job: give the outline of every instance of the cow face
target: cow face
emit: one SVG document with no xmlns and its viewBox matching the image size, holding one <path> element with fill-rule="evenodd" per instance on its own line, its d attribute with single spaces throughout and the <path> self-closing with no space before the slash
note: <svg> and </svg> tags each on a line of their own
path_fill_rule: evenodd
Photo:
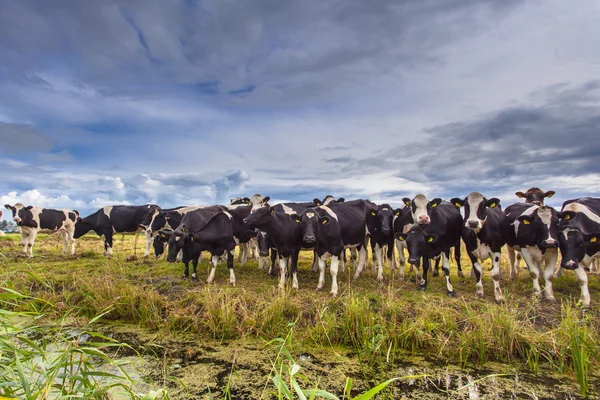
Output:
<svg viewBox="0 0 600 400">
<path fill-rule="evenodd" d="M 550 191 L 544 192 L 540 189 L 535 187 L 529 189 L 524 193 L 519 191 L 514 194 L 520 198 L 525 198 L 525 202 L 531 204 L 542 206 L 544 205 L 544 198 L 548 198 L 552 197 L 555 193 L 554 191 Z"/>
<path fill-rule="evenodd" d="M 19 215 L 20 210 L 24 208 L 24 205 L 21 203 L 17 203 L 13 206 L 6 204 L 5 207 L 6 209 L 11 211 L 12 213 L 14 222 L 18 224 L 19 226 L 21 222 L 21 218 Z"/>
<path fill-rule="evenodd" d="M 242 198 L 241 197 L 237 197 L 235 198 L 230 200 L 230 205 L 246 205 L 250 204 L 250 198 L 246 197 Z"/>
<path fill-rule="evenodd" d="M 85 220 L 80 217 L 77 217 L 75 225 L 73 237 L 76 239 L 81 237 L 88 233 L 92 228 L 92 226 L 85 221 Z"/>
<path fill-rule="evenodd" d="M 396 234 L 396 238 L 401 241 L 405 241 L 406 243 L 409 254 L 408 262 L 413 265 L 420 266 L 420 260 L 425 255 L 426 247 L 427 245 L 435 243 L 437 240 L 437 235 L 426 234 L 420 226 L 414 226 L 406 233 L 400 233 Z"/>
<path fill-rule="evenodd" d="M 537 245 L 540 249 L 555 248 L 559 247 L 559 219 L 556 212 L 548 207 L 539 207 L 530 215 L 523 215 L 518 218 L 519 224 L 517 232 L 517 237 L 520 241 Z"/>
<path fill-rule="evenodd" d="M 495 198 L 487 199 L 484 196 L 477 192 L 473 192 L 464 199 L 454 198 L 450 201 L 458 207 L 464 207 L 464 217 L 465 227 L 472 230 L 477 233 L 483 228 L 487 219 L 488 208 L 494 208 L 499 207 L 500 203 L 499 199 Z"/>
<path fill-rule="evenodd" d="M 566 269 L 573 270 L 578 268 L 580 262 L 584 260 L 586 251 L 585 246 L 586 238 L 584 233 L 577 228 L 565 227 L 559 235 L 559 246 L 561 254 L 561 267 Z"/>
<path fill-rule="evenodd" d="M 412 216 L 414 223 L 421 225 L 425 225 L 430 223 L 430 219 L 428 213 L 428 209 L 427 207 L 429 202 L 426 196 L 422 194 L 418 194 L 412 201 L 408 198 L 403 198 L 403 201 L 406 207 L 410 207 Z"/>
<path fill-rule="evenodd" d="M 251 212 L 249 216 L 243 219 L 244 224 L 251 230 L 258 229 L 262 229 L 269 224 L 271 216 L 274 214 L 275 210 L 274 208 L 267 204 L 263 207 L 258 208 L 255 212 Z"/>
<path fill-rule="evenodd" d="M 316 236 L 319 229 L 322 224 L 324 226 L 330 223 L 330 217 L 320 217 L 314 209 L 307 209 L 303 214 L 301 218 L 301 223 L 303 239 L 303 242 L 309 244 L 314 244 L 316 241 Z"/>
<path fill-rule="evenodd" d="M 191 242 L 193 237 L 188 230 L 188 228 L 184 225 L 171 232 L 160 231 L 169 236 L 168 245 L 167 261 L 172 262 L 176 262 L 177 255 L 184 247 L 187 243 Z"/>
<path fill-rule="evenodd" d="M 164 253 L 167 242 L 168 242 L 169 236 L 161 232 L 159 232 L 159 233 L 153 240 L 153 247 L 156 259 L 157 258 L 158 258 Z"/>
<path fill-rule="evenodd" d="M 269 254 L 269 241 L 267 233 L 260 231 L 256 234 L 257 244 L 258 242 L 259 255 L 263 257 L 267 257 Z"/>
<path fill-rule="evenodd" d="M 341 197 L 336 200 L 335 199 L 332 195 L 327 195 L 322 201 L 317 198 L 313 199 L 313 203 L 317 206 L 321 206 L 330 204 L 341 203 L 342 203 L 346 200 L 342 197 Z"/>
<path fill-rule="evenodd" d="M 269 199 L 271 198 L 269 196 L 263 197 L 263 196 L 259 194 L 254 194 L 250 199 L 248 199 L 249 203 L 252 207 L 250 212 L 251 214 L 255 212 L 259 209 L 268 204 Z M 243 198 L 245 200 L 248 198 Z"/>
<path fill-rule="evenodd" d="M 393 209 L 387 204 L 377 206 L 379 207 L 375 210 L 369 210 L 367 217 L 368 224 L 381 230 L 384 235 L 389 235 L 393 234 L 393 222 L 395 214 Z M 368 229 L 372 229 L 370 225 Z"/>
</svg>

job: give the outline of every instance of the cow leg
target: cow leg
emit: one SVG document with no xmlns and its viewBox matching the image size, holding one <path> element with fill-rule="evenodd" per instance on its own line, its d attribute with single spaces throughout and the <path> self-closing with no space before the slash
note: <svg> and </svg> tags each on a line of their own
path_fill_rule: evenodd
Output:
<svg viewBox="0 0 600 400">
<path fill-rule="evenodd" d="M 428 256 L 423 256 L 422 258 L 423 276 L 421 282 L 420 280 L 419 289 L 425 291 L 426 290 L 427 284 L 427 276 L 430 266 L 430 260 Z"/>
<path fill-rule="evenodd" d="M 357 264 L 357 249 L 355 248 L 351 248 L 350 251 L 351 255 L 351 259 L 353 266 L 353 268 L 356 272 Z"/>
<path fill-rule="evenodd" d="M 446 282 L 447 294 L 453 298 L 456 294 L 451 283 L 450 276 L 450 268 L 449 261 L 450 253 L 450 249 L 448 249 L 442 253 L 442 270 L 445 276 Z"/>
<path fill-rule="evenodd" d="M 325 275 L 326 261 L 320 258 L 318 259 L 319 267 L 319 277 L 318 284 L 316 290 L 319 291 L 323 289 L 325 279 Z"/>
<path fill-rule="evenodd" d="M 544 257 L 545 265 L 543 273 L 544 273 L 544 279 L 545 283 L 544 292 L 546 300 L 552 302 L 556 302 L 553 291 L 552 282 L 556 265 L 558 258 L 558 249 L 547 249 Z"/>
<path fill-rule="evenodd" d="M 461 264 L 461 244 L 460 240 L 455 244 L 454 249 L 454 255 L 458 270 L 458 276 L 462 278 L 464 275 Z"/>
<path fill-rule="evenodd" d="M 541 296 L 541 288 L 539 284 L 539 276 L 541 268 L 540 268 L 535 260 L 530 253 L 528 249 L 523 248 L 521 252 L 524 260 L 529 271 L 530 276 L 532 280 L 533 292 L 535 296 Z"/>
<path fill-rule="evenodd" d="M 396 257 L 395 252 L 395 246 L 393 243 L 390 245 L 388 245 L 387 252 L 387 257 L 389 261 L 390 267 L 390 272 L 393 273 L 393 272 L 397 267 Z"/>
<path fill-rule="evenodd" d="M 401 280 L 404 280 L 405 276 L 405 272 L 404 270 L 406 259 L 405 259 L 403 242 L 399 240 L 395 240 L 396 246 L 398 250 L 399 262 L 399 276 Z"/>
<path fill-rule="evenodd" d="M 299 287 L 297 276 L 297 267 L 299 255 L 299 250 L 294 252 L 293 252 L 291 256 L 291 267 L 290 267 L 292 275 L 292 288 L 297 290 Z"/>
<path fill-rule="evenodd" d="M 22 253 L 26 256 L 28 255 L 28 251 L 29 233 L 29 229 L 22 229 L 21 232 L 22 242 L 21 240 L 22 248 Z"/>
<path fill-rule="evenodd" d="M 27 245 L 28 255 L 29 257 L 33 257 L 33 248 L 37 234 L 37 229 L 36 231 L 35 229 L 30 231 L 29 239 Z"/>
<path fill-rule="evenodd" d="M 66 231 L 62 231 L 61 233 L 63 237 L 63 248 L 62 253 L 64 256 L 67 252 L 68 244 L 68 235 Z"/>
<path fill-rule="evenodd" d="M 189 275 L 189 260 L 185 260 L 184 263 L 184 271 L 183 278 L 187 278 Z"/>
<path fill-rule="evenodd" d="M 382 281 L 384 280 L 383 271 L 382 254 L 382 250 L 379 245 L 380 244 L 375 244 L 375 245 L 372 251 L 376 258 L 378 267 L 378 271 L 376 279 L 378 281 Z"/>
<path fill-rule="evenodd" d="M 312 271 L 315 272 L 319 271 L 319 267 L 318 256 L 316 252 L 317 251 L 313 251 L 313 256 Z"/>
<path fill-rule="evenodd" d="M 345 258 L 346 250 L 344 249 L 339 258 L 339 271 L 344 272 L 345 272 L 345 265 L 346 261 Z"/>
<path fill-rule="evenodd" d="M 588 277 L 583 264 L 580 262 L 578 268 L 574 270 L 576 275 L 577 281 L 580 286 L 581 292 L 581 296 L 580 300 L 583 306 L 588 307 L 591 300 L 588 285 Z"/>
<path fill-rule="evenodd" d="M 144 231 L 145 232 L 146 244 L 145 252 L 143 257 L 148 257 L 148 256 L 150 253 L 152 247 L 153 239 L 154 239 L 151 233 Z"/>
<path fill-rule="evenodd" d="M 493 267 L 491 271 L 491 276 L 493 280 L 494 288 L 495 300 L 498 302 L 504 302 L 504 297 L 500 285 L 500 262 L 501 252 L 494 252 L 492 255 L 492 261 Z"/>
<path fill-rule="evenodd" d="M 278 287 L 279 290 L 283 290 L 285 287 L 286 273 L 287 261 L 287 257 L 280 256 L 279 258 L 280 274 L 280 281 Z"/>
<path fill-rule="evenodd" d="M 107 230 L 104 232 L 105 240 L 105 246 L 104 244 L 105 250 L 104 255 L 108 257 L 112 257 L 113 253 L 113 248 L 112 250 L 113 244 L 113 235 L 112 230 Z"/>
<path fill-rule="evenodd" d="M 469 251 L 468 254 L 472 264 L 472 269 L 471 273 L 474 275 L 476 282 L 476 295 L 481 298 L 485 297 L 484 296 L 484 292 L 482 282 L 482 267 L 478 260 L 476 256 Z"/>
<path fill-rule="evenodd" d="M 245 244 L 241 243 L 239 243 L 238 246 L 238 256 L 236 262 L 241 263 L 242 255 L 242 254 L 245 250 Z"/>
<path fill-rule="evenodd" d="M 518 272 L 516 269 L 515 264 L 515 250 L 512 246 L 507 246 L 507 249 L 510 266 L 510 278 L 511 280 L 515 280 L 517 278 Z"/>
<path fill-rule="evenodd" d="M 437 277 L 439 276 L 439 272 L 440 256 L 437 256 L 435 260 L 435 267 L 433 271 L 433 277 Z"/>
<path fill-rule="evenodd" d="M 271 250 L 270 257 L 271 263 L 269 269 L 268 274 L 273 277 L 275 276 L 275 267 L 278 261 L 278 253 L 276 249 L 272 248 Z"/>
<path fill-rule="evenodd" d="M 332 285 L 330 293 L 330 295 L 334 297 L 337 296 L 338 292 L 337 275 L 338 271 L 338 267 L 340 260 L 339 256 L 332 255 L 331 260 L 330 268 L 330 272 L 332 277 Z"/>
<path fill-rule="evenodd" d="M 218 255 L 212 254 L 211 261 L 211 270 L 208 278 L 206 282 L 207 283 L 209 284 L 213 282 L 215 277 L 216 268 L 218 264 L 220 256 L 221 255 Z"/>
<path fill-rule="evenodd" d="M 247 261 L 250 254 L 250 242 L 247 242 L 245 245 L 245 250 L 243 256 L 242 254 L 241 267 L 245 267 Z M 241 247 L 241 244 L 240 245 Z"/>
<path fill-rule="evenodd" d="M 192 278 L 193 280 L 197 280 L 197 268 L 199 260 L 198 261 L 198 256 L 194 256 L 192 260 L 192 268 L 193 266 Z"/>
<path fill-rule="evenodd" d="M 232 250 L 227 252 L 227 266 L 229 270 L 230 274 L 230 284 L 233 286 L 237 285 L 236 284 L 236 278 L 234 272 L 234 250 Z"/>
<path fill-rule="evenodd" d="M 357 268 L 354 275 L 353 279 L 357 279 L 362 271 L 365 265 L 367 256 L 367 252 L 366 248 L 363 244 L 358 251 L 359 255 L 359 259 Z"/>
<path fill-rule="evenodd" d="M 597 275 L 599 275 L 598 267 L 599 259 L 595 257 L 590 265 L 590 273 Z"/>
</svg>

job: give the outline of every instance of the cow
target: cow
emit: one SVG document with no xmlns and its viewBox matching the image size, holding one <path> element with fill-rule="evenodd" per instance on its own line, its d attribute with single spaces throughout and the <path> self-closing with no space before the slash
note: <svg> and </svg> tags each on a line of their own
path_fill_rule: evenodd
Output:
<svg viewBox="0 0 600 400">
<path fill-rule="evenodd" d="M 367 213 L 367 228 L 369 232 L 372 254 L 376 258 L 378 267 L 377 281 L 384 281 L 382 255 L 384 247 L 387 246 L 386 254 L 390 264 L 390 270 L 393 271 L 397 267 L 394 248 L 394 233 L 393 229 L 394 211 L 392 207 L 388 204 L 377 205 L 377 208 L 372 210 Z"/>
<path fill-rule="evenodd" d="M 93 230 L 98 236 L 104 236 L 104 255 L 110 257 L 113 255 L 113 235 L 116 233 L 136 233 L 136 239 L 138 233 L 144 230 L 140 225 L 145 221 L 150 209 L 157 205 L 147 204 L 149 205 L 134 206 L 126 205 L 108 206 L 101 208 L 92 214 L 84 218 L 78 217 L 75 225 L 74 238 L 78 238 Z M 146 230 L 146 251 L 149 252 L 152 241 L 152 237 Z M 136 247 L 134 241 L 134 252 Z"/>
<path fill-rule="evenodd" d="M 574 271 L 581 291 L 581 301 L 584 306 L 589 306 L 591 300 L 588 287 L 588 279 L 585 268 L 590 268 L 594 258 L 600 255 L 600 198 L 585 197 L 565 201 L 559 214 L 560 222 L 559 246 L 562 258 L 558 274 L 563 269 Z"/>
<path fill-rule="evenodd" d="M 301 217 L 302 238 L 305 243 L 314 244 L 315 251 L 319 257 L 319 264 L 320 274 L 317 290 L 321 290 L 324 284 L 324 279 L 326 260 L 331 258 L 330 272 L 332 276 L 332 284 L 330 295 L 337 296 L 338 292 L 337 277 L 338 268 L 345 248 L 356 248 L 359 253 L 359 261 L 353 279 L 357 279 L 364 267 L 367 253 L 365 245 L 368 232 L 366 221 L 367 214 L 378 208 L 374 203 L 364 200 L 355 200 L 337 204 L 330 204 L 326 206 L 320 206 L 306 210 Z"/>
<path fill-rule="evenodd" d="M 233 219 L 233 226 L 234 236 L 240 248 L 238 258 L 238 262 L 241 262 L 241 266 L 244 267 L 249 257 L 252 257 L 252 253 L 255 251 L 256 245 L 256 233 L 250 231 L 244 222 L 244 219 L 250 215 L 251 207 L 250 205 L 229 205 L 227 210 Z"/>
<path fill-rule="evenodd" d="M 462 273 L 460 259 L 460 244 L 462 233 L 462 217 L 459 210 L 454 204 L 436 198 L 426 203 L 427 218 L 428 222 L 412 226 L 408 232 L 395 234 L 398 239 L 406 242 L 409 255 L 409 264 L 417 266 L 417 281 L 421 290 L 425 290 L 427 285 L 427 274 L 430 264 L 430 259 L 442 257 L 442 267 L 446 280 L 446 287 L 448 296 L 455 296 L 455 292 L 450 280 L 449 261 L 450 251 L 454 246 L 454 253 L 460 274 Z M 419 283 L 418 268 L 421 257 L 423 265 L 423 278 Z"/>
<path fill-rule="evenodd" d="M 510 233 L 510 224 L 508 219 L 502 211 L 499 199 L 495 198 L 487 199 L 479 192 L 473 192 L 463 199 L 452 198 L 450 202 L 459 207 L 464 207 L 464 225 L 462 235 L 472 266 L 476 281 L 476 295 L 483 298 L 484 294 L 482 282 L 482 266 L 479 262 L 491 257 L 493 267 L 491 271 L 491 276 L 493 280 L 495 300 L 499 302 L 505 301 L 500 286 L 500 264 L 501 250 L 508 240 Z"/>
<path fill-rule="evenodd" d="M 283 290 L 285 286 L 288 258 L 291 258 L 292 285 L 293 289 L 298 289 L 297 268 L 299 253 L 303 246 L 302 229 L 300 225 L 301 219 L 297 214 L 289 214 L 277 211 L 270 204 L 265 204 L 245 218 L 244 222 L 251 231 L 257 229 L 265 233 L 270 237 L 272 246 L 277 252 L 279 257 L 280 275 L 280 280 L 278 286 L 279 290 Z"/>
<path fill-rule="evenodd" d="M 235 286 L 236 280 L 233 268 L 233 261 L 236 242 L 234 236 L 233 218 L 229 212 L 221 206 L 201 207 L 185 214 L 179 226 L 173 231 L 160 230 L 159 235 L 168 238 L 169 247 L 167 261 L 176 262 L 178 251 L 183 250 L 184 278 L 189 277 L 189 264 L 191 260 L 193 267 L 192 279 L 197 279 L 197 268 L 199 256 L 202 251 L 207 251 L 211 253 L 211 270 L 205 283 L 213 283 L 217 265 L 221 256 L 226 252 L 227 258 L 227 266 L 230 272 L 230 284 Z"/>
<path fill-rule="evenodd" d="M 544 206 L 544 198 L 548 198 L 552 197 L 556 193 L 552 191 L 543 192 L 540 188 L 532 187 L 524 193 L 520 191 L 514 194 L 519 198 L 525 198 L 525 204 L 532 204 L 540 206 Z M 518 272 L 520 268 L 520 261 L 522 257 L 520 252 L 516 252 L 512 247 L 508 246 L 507 249 L 510 265 L 510 274 L 511 280 L 516 279 Z"/>
<path fill-rule="evenodd" d="M 413 225 L 411 212 L 411 208 L 405 206 L 402 208 L 398 208 L 394 210 L 393 228 L 394 236 L 399 233 L 407 233 Z M 406 248 L 406 241 L 402 241 L 396 238 L 396 247 L 398 251 L 399 257 L 399 263 L 400 279 L 404 279 L 405 275 L 404 272 L 405 260 L 405 256 L 404 251 Z M 411 272 L 413 266 L 411 264 Z"/>
<path fill-rule="evenodd" d="M 271 240 L 267 233 L 259 230 L 256 234 L 256 238 L 258 246 L 259 255 L 258 268 L 263 271 L 264 267 L 263 264 L 268 263 L 269 250 L 272 250 L 270 255 L 271 259 L 270 265 L 268 269 L 270 275 L 273 275 L 273 270 L 275 265 L 277 254 L 275 250 L 270 248 L 274 247 Z"/>
<path fill-rule="evenodd" d="M 65 255 L 70 244 L 70 254 L 73 255 L 75 250 L 75 242 L 74 234 L 76 221 L 79 216 L 78 210 L 62 209 L 54 209 L 30 206 L 25 207 L 22 203 L 18 203 L 13 206 L 6 204 L 5 208 L 12 211 L 13 219 L 19 228 L 22 239 L 22 251 L 26 256 L 33 257 L 33 248 L 37 234 L 41 231 L 61 232 L 63 236 L 63 248 L 62 253 Z"/>
<path fill-rule="evenodd" d="M 544 294 L 546 299 L 551 302 L 555 301 L 552 285 L 555 267 L 558 259 L 559 218 L 556 210 L 548 206 L 540 206 L 530 203 L 517 203 L 506 207 L 505 212 L 512 227 L 507 244 L 509 249 L 520 251 L 528 269 L 533 282 L 533 290 L 536 297 L 542 293 L 539 283 L 539 275 L 543 274 L 545 283 Z"/>
</svg>

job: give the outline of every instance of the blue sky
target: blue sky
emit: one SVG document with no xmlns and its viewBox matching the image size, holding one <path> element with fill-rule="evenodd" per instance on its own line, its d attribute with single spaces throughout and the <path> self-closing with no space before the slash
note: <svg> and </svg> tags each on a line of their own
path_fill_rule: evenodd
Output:
<svg viewBox="0 0 600 400">
<path fill-rule="evenodd" d="M 105 205 L 157 203 L 163 206 L 224 203 L 231 197 L 262 193 L 277 201 L 310 199 L 328 194 L 349 198 L 362 197 L 399 206 L 401 198 L 421 192 L 431 197 L 463 196 L 474 190 L 500 198 L 505 206 L 517 200 L 513 192 L 535 186 L 558 192 L 552 203 L 557 206 L 566 198 L 600 195 L 600 52 L 600 2 L 580 0 L 575 8 L 563 1 L 349 1 L 118 1 L 86 2 L 78 1 L 6 0 L 0 11 L 0 202 L 76 208 L 85 213 Z"/>
</svg>

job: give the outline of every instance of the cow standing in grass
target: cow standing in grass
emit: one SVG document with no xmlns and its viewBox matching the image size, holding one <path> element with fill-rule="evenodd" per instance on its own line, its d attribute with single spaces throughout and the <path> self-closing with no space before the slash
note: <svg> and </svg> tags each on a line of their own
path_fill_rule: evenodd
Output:
<svg viewBox="0 0 600 400">
<path fill-rule="evenodd" d="M 63 249 L 62 253 L 66 254 L 70 245 L 70 254 L 73 255 L 75 250 L 75 224 L 79 215 L 78 211 L 65 209 L 60 210 L 30 206 L 25 207 L 22 203 L 18 203 L 13 206 L 7 204 L 5 207 L 13 213 L 13 219 L 19 228 L 22 239 L 22 251 L 25 256 L 33 257 L 33 248 L 37 234 L 41 231 L 57 232 L 61 232 L 63 236 Z"/>
</svg>

